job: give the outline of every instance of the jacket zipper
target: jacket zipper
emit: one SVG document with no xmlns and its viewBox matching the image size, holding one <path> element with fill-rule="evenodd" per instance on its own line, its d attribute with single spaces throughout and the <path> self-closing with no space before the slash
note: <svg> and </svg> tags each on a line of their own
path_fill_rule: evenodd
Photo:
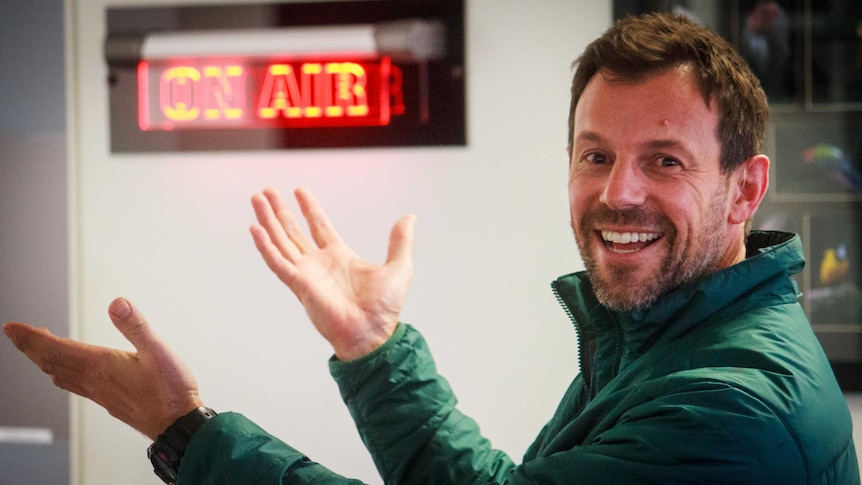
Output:
<svg viewBox="0 0 862 485">
<path fill-rule="evenodd" d="M 579 327 L 577 321 L 568 306 L 562 298 L 558 290 L 557 281 L 553 281 L 551 285 L 553 293 L 559 305 L 561 306 L 571 322 L 576 334 L 578 349 L 579 372 L 583 373 L 584 369 L 586 368 L 584 364 L 584 351 Z M 584 382 L 588 392 L 590 391 L 591 377 L 584 375 Z"/>
</svg>

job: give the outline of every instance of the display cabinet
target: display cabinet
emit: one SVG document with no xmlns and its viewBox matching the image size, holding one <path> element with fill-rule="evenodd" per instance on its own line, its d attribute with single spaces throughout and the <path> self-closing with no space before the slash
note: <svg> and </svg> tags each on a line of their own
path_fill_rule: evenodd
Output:
<svg viewBox="0 0 862 485">
<path fill-rule="evenodd" d="M 616 0 L 613 5 L 615 18 L 652 11 L 675 12 L 689 16 L 718 32 L 734 44 L 756 73 L 769 97 L 772 115 L 768 131 L 766 151 L 772 161 L 769 192 L 755 220 L 755 228 L 797 232 L 802 238 L 807 264 L 797 279 L 801 295 L 800 300 L 843 388 L 847 391 L 862 391 L 862 3 L 857 0 L 827 0 L 753 1 L 731 0 L 659 1 Z"/>
</svg>

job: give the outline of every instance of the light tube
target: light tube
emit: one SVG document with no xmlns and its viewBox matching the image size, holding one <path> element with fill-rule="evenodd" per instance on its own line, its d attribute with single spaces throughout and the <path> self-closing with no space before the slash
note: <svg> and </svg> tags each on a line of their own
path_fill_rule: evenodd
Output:
<svg viewBox="0 0 862 485">
<path fill-rule="evenodd" d="M 106 39 L 105 54 L 109 64 L 128 63 L 134 64 L 138 61 L 185 57 L 238 56 L 260 57 L 281 55 L 292 56 L 309 56 L 334 54 L 352 56 L 387 56 L 408 61 L 420 62 L 443 57 L 446 49 L 445 28 L 441 22 L 417 19 L 407 19 L 399 21 L 362 25 L 288 27 L 267 29 L 206 30 L 182 31 L 154 31 L 141 36 L 116 35 Z"/>
</svg>

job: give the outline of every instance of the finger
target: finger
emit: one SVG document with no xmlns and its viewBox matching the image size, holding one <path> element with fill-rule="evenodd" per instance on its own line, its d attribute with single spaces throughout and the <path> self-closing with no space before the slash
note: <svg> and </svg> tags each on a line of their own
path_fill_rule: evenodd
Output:
<svg viewBox="0 0 862 485">
<path fill-rule="evenodd" d="M 127 300 L 124 298 L 116 298 L 109 306 L 108 313 L 114 325 L 129 342 L 140 352 L 151 352 L 155 350 L 160 350 L 164 346 L 158 336 L 150 327 L 142 313 Z"/>
<path fill-rule="evenodd" d="M 304 253 L 308 250 L 313 248 L 313 244 L 303 231 L 292 212 L 276 190 L 271 188 L 266 188 L 263 193 L 269 203 L 271 210 L 287 235 L 300 251 Z"/>
<path fill-rule="evenodd" d="M 412 254 L 413 236 L 416 217 L 413 215 L 408 215 L 401 218 L 394 226 L 390 234 L 390 238 L 386 264 L 389 266 L 397 266 L 408 269 L 412 268 Z"/>
<path fill-rule="evenodd" d="M 97 347 L 68 339 L 60 338 L 43 328 L 38 329 L 23 323 L 12 322 L 4 325 L 4 332 L 13 342 L 18 349 L 23 353 L 47 375 L 52 376 L 55 384 L 64 389 L 67 387 L 66 382 L 76 380 L 75 376 L 85 375 L 92 367 L 93 362 L 92 356 L 101 351 Z"/>
<path fill-rule="evenodd" d="M 252 204 L 258 221 L 261 227 L 265 230 L 268 237 L 284 257 L 292 261 L 296 261 L 301 256 L 302 248 L 297 245 L 288 233 L 284 225 L 277 217 L 272 206 L 272 203 L 265 194 L 256 194 L 252 199 Z M 296 238 L 302 242 L 305 238 L 301 236 Z"/>
<path fill-rule="evenodd" d="M 130 353 L 91 345 L 55 336 L 45 329 L 37 329 L 25 324 L 11 323 L 4 326 L 4 331 L 24 354 L 52 379 L 53 384 L 59 388 L 89 399 L 104 407 L 115 416 L 116 402 L 115 397 L 125 382 L 118 382 L 117 378 L 125 380 L 125 376 L 115 371 L 119 360 L 132 360 L 136 358 Z M 131 420 L 123 419 L 131 424 Z"/>
<path fill-rule="evenodd" d="M 5 335 L 9 338 L 19 351 L 23 353 L 33 362 L 41 368 L 43 359 L 42 355 L 49 347 L 45 345 L 45 341 L 50 341 L 53 336 L 48 330 L 43 328 L 39 329 L 23 323 L 13 322 L 9 322 L 4 325 L 3 330 Z"/>
<path fill-rule="evenodd" d="M 259 225 L 253 225 L 250 229 L 256 248 L 263 258 L 269 269 L 284 282 L 290 286 L 296 272 L 294 265 L 289 260 L 284 257 L 282 253 L 272 242 L 265 229 Z"/>
<path fill-rule="evenodd" d="M 334 244 L 341 243 L 341 238 L 332 226 L 330 221 L 317 200 L 310 191 L 300 188 L 295 191 L 295 196 L 302 212 L 308 224 L 312 236 L 318 247 L 323 248 L 330 244 Z"/>
</svg>

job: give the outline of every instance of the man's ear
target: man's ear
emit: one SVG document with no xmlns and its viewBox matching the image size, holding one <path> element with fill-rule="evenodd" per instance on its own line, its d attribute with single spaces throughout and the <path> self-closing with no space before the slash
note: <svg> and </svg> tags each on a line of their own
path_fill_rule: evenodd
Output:
<svg viewBox="0 0 862 485">
<path fill-rule="evenodd" d="M 736 224 L 743 223 L 753 216 L 766 193 L 768 186 L 770 160 L 764 155 L 756 155 L 747 160 L 741 165 L 735 169 L 731 176 L 731 183 L 729 188 L 732 192 L 732 198 L 728 222 Z"/>
</svg>

